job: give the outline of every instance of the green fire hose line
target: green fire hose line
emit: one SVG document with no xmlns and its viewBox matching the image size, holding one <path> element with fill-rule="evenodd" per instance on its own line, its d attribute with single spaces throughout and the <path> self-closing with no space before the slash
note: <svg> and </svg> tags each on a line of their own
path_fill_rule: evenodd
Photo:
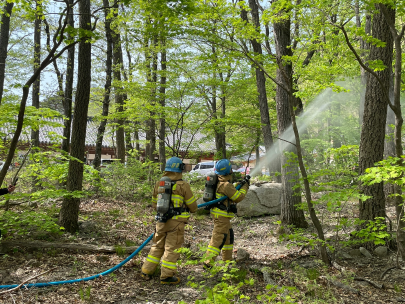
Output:
<svg viewBox="0 0 405 304">
<path fill-rule="evenodd" d="M 21 286 L 25 288 L 38 287 L 46 287 L 65 284 L 69 284 L 93 280 L 99 277 L 107 275 L 113 272 L 124 265 L 140 252 L 152 239 L 154 234 L 151 234 L 133 253 L 120 263 L 113 267 L 103 272 L 89 277 L 76 279 L 72 280 L 60 281 L 41 283 L 32 283 Z M 227 197 L 225 196 L 218 199 L 198 205 L 198 208 L 204 207 L 227 199 Z M 14 288 L 19 286 L 19 284 L 15 284 L 13 285 L 0 285 L 0 289 L 9 289 Z M 242 187 L 242 183 L 235 188 L 238 190 Z"/>
</svg>

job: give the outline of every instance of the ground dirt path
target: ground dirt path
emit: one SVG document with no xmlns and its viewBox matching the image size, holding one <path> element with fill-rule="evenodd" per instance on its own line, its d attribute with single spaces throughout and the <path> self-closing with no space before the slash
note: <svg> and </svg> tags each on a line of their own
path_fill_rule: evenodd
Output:
<svg viewBox="0 0 405 304">
<path fill-rule="evenodd" d="M 386 258 L 374 258 L 357 257 L 335 260 L 343 269 L 323 268 L 316 255 L 316 251 L 292 245 L 286 241 L 280 242 L 276 232 L 278 216 L 266 216 L 250 219 L 236 218 L 232 221 L 235 234 L 235 251 L 242 249 L 249 253 L 249 259 L 236 263 L 239 270 L 235 279 L 226 282 L 230 285 L 235 286 L 250 279 L 253 284 L 240 287 L 238 295 L 224 303 L 274 303 L 285 300 L 289 294 L 293 299 L 291 303 L 399 303 L 405 300 L 405 271 L 392 268 L 381 280 L 381 274 L 388 268 L 394 266 L 392 253 Z M 144 281 L 140 276 L 140 267 L 148 251 L 144 250 L 140 255 L 111 275 L 93 281 L 55 287 L 21 290 L 0 296 L 0 303 L 117 303 L 121 304 L 138 303 L 193 303 L 207 297 L 206 289 L 211 290 L 225 278 L 222 271 L 209 277 L 199 263 L 195 265 L 185 265 L 186 256 L 182 254 L 182 265 L 178 267 L 182 282 L 177 286 L 165 286 L 160 284 L 158 274 L 150 281 Z M 154 216 L 152 208 L 146 203 L 140 203 L 104 200 L 99 199 L 83 201 L 81 212 L 81 232 L 74 236 L 67 235 L 57 236 L 38 234 L 33 233 L 25 238 L 31 241 L 38 239 L 49 241 L 102 245 L 137 246 L 154 231 Z M 128 255 L 117 248 L 117 254 L 99 254 L 74 250 L 41 248 L 37 249 L 13 248 L 5 255 L 0 257 L 0 280 L 3 285 L 19 283 L 28 278 L 52 268 L 56 269 L 32 282 L 42 282 L 72 279 L 89 276 L 102 272 L 116 265 Z M 197 262 L 201 253 L 199 249 L 208 243 L 213 226 L 209 216 L 202 212 L 192 217 L 186 229 L 185 245 L 194 253 L 189 259 Z M 266 285 L 271 282 L 278 286 L 273 289 L 272 294 L 278 295 L 272 300 L 267 299 L 257 300 L 258 295 L 269 295 Z M 359 277 L 384 286 L 378 288 L 365 281 L 355 281 L 352 277 Z M 295 288 L 295 292 L 281 291 L 286 286 Z"/>
</svg>

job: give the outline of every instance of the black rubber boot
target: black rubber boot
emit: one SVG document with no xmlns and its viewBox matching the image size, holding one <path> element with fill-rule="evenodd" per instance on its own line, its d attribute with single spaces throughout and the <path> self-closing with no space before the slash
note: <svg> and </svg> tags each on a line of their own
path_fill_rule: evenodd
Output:
<svg viewBox="0 0 405 304">
<path fill-rule="evenodd" d="M 210 270 L 213 266 L 211 264 L 207 263 L 203 263 L 203 268 L 206 270 Z"/>
<path fill-rule="evenodd" d="M 180 278 L 174 276 L 172 277 L 171 277 L 161 280 L 161 284 L 166 284 L 175 285 L 179 284 L 181 280 L 180 279 Z"/>
<path fill-rule="evenodd" d="M 152 279 L 152 275 L 148 274 L 146 274 L 142 272 L 141 275 L 143 279 L 147 280 L 151 280 Z"/>
</svg>

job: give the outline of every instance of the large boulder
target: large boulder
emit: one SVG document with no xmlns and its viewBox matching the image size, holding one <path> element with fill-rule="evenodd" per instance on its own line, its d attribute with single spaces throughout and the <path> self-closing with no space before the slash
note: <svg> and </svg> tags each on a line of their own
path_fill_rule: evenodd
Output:
<svg viewBox="0 0 405 304">
<path fill-rule="evenodd" d="M 258 216 L 268 214 L 281 214 L 282 190 L 282 185 L 279 183 L 264 183 L 266 184 L 251 185 L 248 191 L 244 200 L 237 205 L 238 209 L 237 215 L 245 217 Z"/>
</svg>

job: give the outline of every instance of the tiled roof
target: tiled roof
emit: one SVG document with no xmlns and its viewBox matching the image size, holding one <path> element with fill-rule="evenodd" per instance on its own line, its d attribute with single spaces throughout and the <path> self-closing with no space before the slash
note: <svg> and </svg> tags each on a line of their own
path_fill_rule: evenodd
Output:
<svg viewBox="0 0 405 304">
<path fill-rule="evenodd" d="M 173 134 L 167 134 L 165 140 L 166 144 L 173 146 L 173 142 L 178 143 L 180 138 L 180 151 L 184 151 L 189 150 L 189 151 L 210 152 L 215 150 L 215 140 L 199 132 L 194 135 L 184 130 L 182 135 L 176 133 L 173 139 Z M 40 127 L 39 137 L 40 143 L 46 144 L 55 143 L 52 139 L 55 135 L 62 136 L 63 134 L 63 120 L 60 118 L 47 119 L 42 119 L 47 123 Z M 85 142 L 87 146 L 95 146 L 96 143 L 97 133 L 100 121 L 89 118 L 87 122 L 86 137 Z M 115 147 L 115 135 L 113 132 L 112 128 L 107 125 L 106 131 L 103 138 L 103 147 Z M 3 138 L 6 137 L 11 138 L 11 137 L 15 129 L 5 126 L 0 127 Z M 31 131 L 29 128 L 24 128 L 19 141 L 30 141 Z M 139 131 L 139 140 L 146 140 L 144 131 Z M 131 134 L 132 140 L 134 143 L 134 134 Z"/>
</svg>

